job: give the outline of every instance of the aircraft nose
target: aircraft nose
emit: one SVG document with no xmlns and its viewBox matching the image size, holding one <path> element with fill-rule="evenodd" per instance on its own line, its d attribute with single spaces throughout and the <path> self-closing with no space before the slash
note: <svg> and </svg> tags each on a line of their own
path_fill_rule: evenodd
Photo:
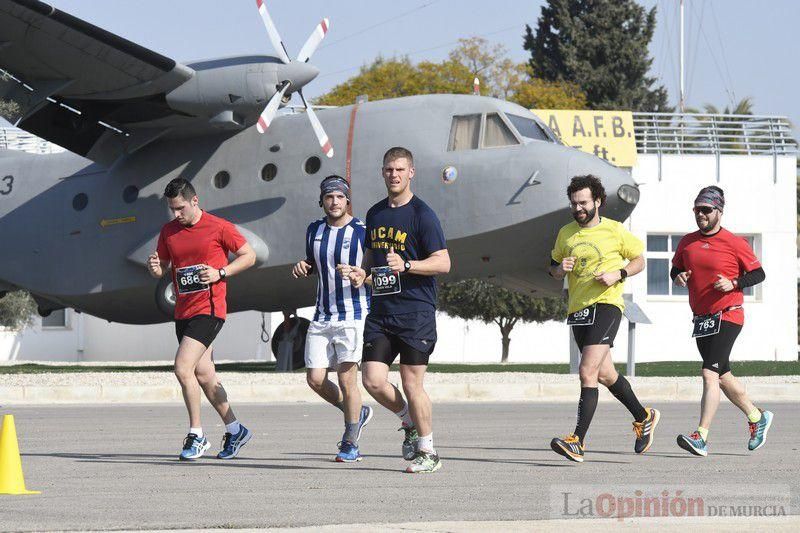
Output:
<svg viewBox="0 0 800 533">
<path fill-rule="evenodd" d="M 300 89 L 314 79 L 319 74 L 319 70 L 311 64 L 305 63 L 293 62 L 289 64 L 279 65 L 278 80 L 289 80 L 293 89 L 289 89 L 293 92 Z"/>
<path fill-rule="evenodd" d="M 575 176 L 590 174 L 594 175 L 601 179 L 605 189 L 607 198 L 604 214 L 615 220 L 622 221 L 630 216 L 639 200 L 640 192 L 629 171 L 612 165 L 598 158 L 586 153 L 578 152 L 571 157 L 568 167 L 568 175 L 570 179 Z"/>
</svg>

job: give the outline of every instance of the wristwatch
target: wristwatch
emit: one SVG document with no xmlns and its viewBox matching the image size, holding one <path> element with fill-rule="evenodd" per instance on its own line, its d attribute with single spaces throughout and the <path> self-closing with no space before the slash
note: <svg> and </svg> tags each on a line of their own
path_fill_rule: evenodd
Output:
<svg viewBox="0 0 800 533">
<path fill-rule="evenodd" d="M 623 268 L 619 270 L 621 278 L 620 278 L 619 282 L 624 282 L 628 275 L 627 271 Z"/>
<path fill-rule="evenodd" d="M 227 275 L 227 274 L 224 268 L 220 268 L 219 271 L 220 279 L 225 279 Z"/>
<path fill-rule="evenodd" d="M 410 261 L 405 261 L 404 264 L 404 268 L 403 273 L 410 271 L 411 265 Z"/>
</svg>

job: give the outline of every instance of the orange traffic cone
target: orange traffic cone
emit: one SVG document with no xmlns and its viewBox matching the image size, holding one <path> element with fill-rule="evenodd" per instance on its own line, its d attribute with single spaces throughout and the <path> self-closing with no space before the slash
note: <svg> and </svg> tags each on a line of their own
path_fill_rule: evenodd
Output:
<svg viewBox="0 0 800 533">
<path fill-rule="evenodd" d="M 2 429 L 0 429 L 0 494 L 10 494 L 14 495 L 27 494 L 39 494 L 40 492 L 26 490 L 23 474 L 15 426 L 13 415 L 3 415 Z"/>
</svg>

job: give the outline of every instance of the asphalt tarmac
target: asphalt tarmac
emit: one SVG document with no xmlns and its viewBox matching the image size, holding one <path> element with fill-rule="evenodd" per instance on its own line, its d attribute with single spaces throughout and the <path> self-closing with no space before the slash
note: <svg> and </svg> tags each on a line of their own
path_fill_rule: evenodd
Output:
<svg viewBox="0 0 800 533">
<path fill-rule="evenodd" d="M 680 403 L 654 405 L 663 413 L 652 448 L 644 455 L 635 455 L 629 413 L 618 403 L 600 403 L 587 439 L 586 463 L 571 463 L 551 451 L 549 441 L 574 429 L 576 405 L 563 403 L 464 403 L 434 405 L 434 441 L 443 462 L 442 470 L 430 475 L 408 475 L 400 453 L 399 419 L 379 406 L 360 443 L 364 461 L 353 465 L 332 462 L 342 430 L 341 414 L 331 406 L 318 404 L 234 405 L 240 420 L 255 433 L 236 460 L 215 460 L 224 428 L 212 410 L 204 404 L 205 431 L 213 445 L 207 456 L 195 462 L 177 461 L 187 422 L 183 405 L 127 405 L 19 406 L 0 408 L 0 414 L 14 414 L 28 490 L 41 490 L 41 495 L 17 496 L 0 495 L 0 530 L 257 528 L 350 524 L 536 520 L 610 517 L 619 523 L 624 505 L 617 498 L 666 494 L 669 501 L 705 497 L 704 515 L 718 516 L 764 512 L 768 515 L 797 514 L 800 507 L 800 459 L 797 440 L 800 415 L 797 402 L 763 405 L 776 414 L 766 446 L 749 453 L 745 417 L 729 403 L 722 403 L 709 438 L 710 454 L 705 458 L 691 456 L 675 444 L 676 435 L 696 428 L 699 405 Z"/>
</svg>

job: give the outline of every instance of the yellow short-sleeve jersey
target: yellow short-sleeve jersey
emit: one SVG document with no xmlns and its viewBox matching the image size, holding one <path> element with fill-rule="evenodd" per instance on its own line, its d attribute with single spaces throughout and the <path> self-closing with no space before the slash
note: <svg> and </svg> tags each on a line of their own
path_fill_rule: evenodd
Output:
<svg viewBox="0 0 800 533">
<path fill-rule="evenodd" d="M 605 303 L 617 306 L 620 310 L 624 310 L 623 293 L 623 282 L 607 287 L 593 278 L 598 272 L 609 272 L 623 268 L 629 261 L 641 255 L 644 250 L 643 243 L 620 223 L 610 219 L 601 217 L 600 222 L 591 228 L 582 228 L 574 221 L 562 227 L 559 232 L 551 256 L 554 261 L 560 263 L 565 257 L 575 257 L 575 267 L 567 276 L 569 297 L 568 302 L 568 312 L 572 313 L 596 303 Z"/>
</svg>

